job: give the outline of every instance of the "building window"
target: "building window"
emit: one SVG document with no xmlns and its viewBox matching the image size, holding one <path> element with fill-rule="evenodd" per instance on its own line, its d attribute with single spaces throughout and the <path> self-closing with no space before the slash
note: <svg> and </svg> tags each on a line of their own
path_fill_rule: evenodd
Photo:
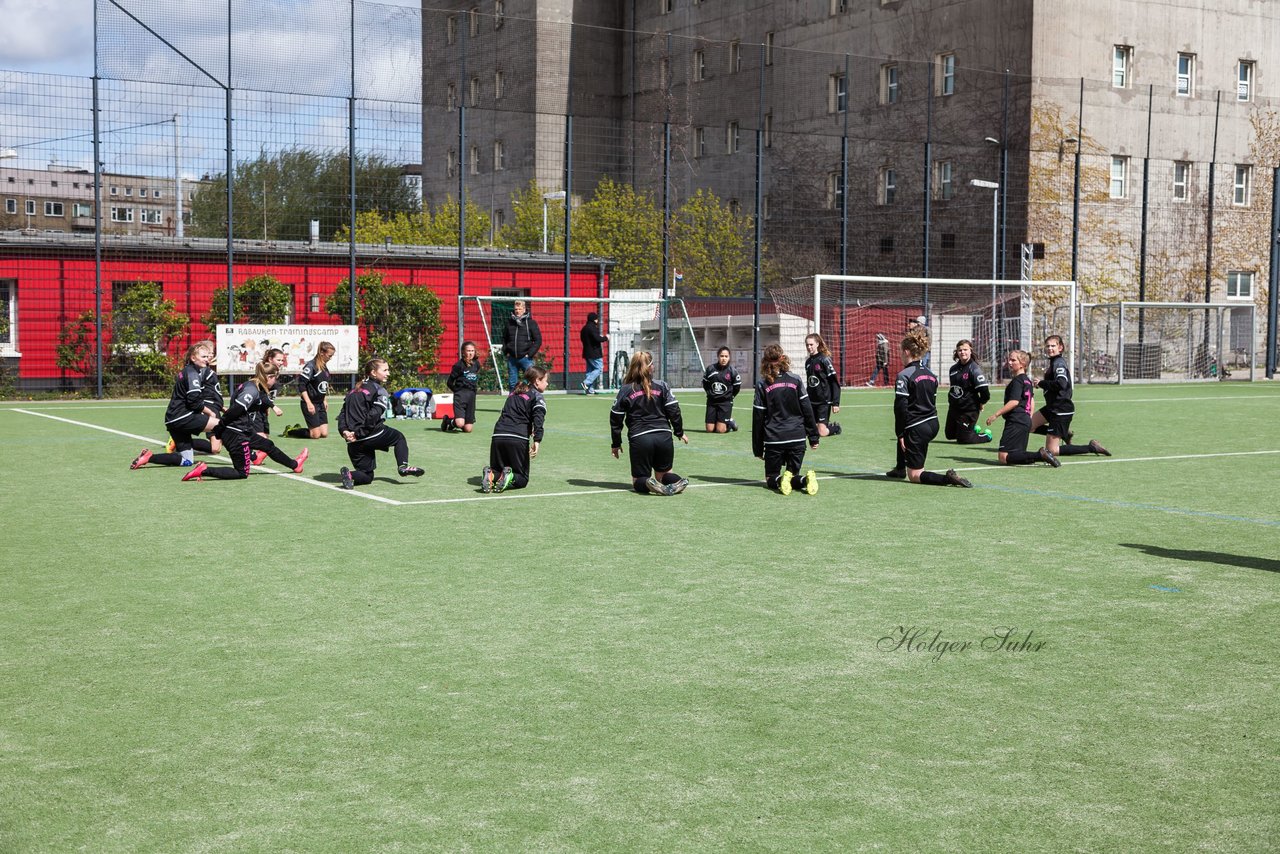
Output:
<svg viewBox="0 0 1280 854">
<path fill-rule="evenodd" d="M 472 77 L 469 83 L 469 107 L 478 107 L 480 89 L 480 82 L 479 77 Z"/>
<path fill-rule="evenodd" d="M 125 197 L 133 197 L 133 187 L 125 187 L 124 192 Z"/>
<path fill-rule="evenodd" d="M 1250 194 L 1252 166 L 1248 165 L 1236 165 L 1235 169 L 1233 187 L 1233 204 L 1237 206 L 1248 206 L 1250 202 Z"/>
<path fill-rule="evenodd" d="M 17 200 L 11 198 L 6 200 L 5 209 L 7 214 L 17 214 Z"/>
<path fill-rule="evenodd" d="M 694 129 L 694 148 L 693 153 L 695 158 L 703 158 L 706 154 L 706 149 L 705 128 L 699 127 Z"/>
<path fill-rule="evenodd" d="M 736 217 L 741 216 L 741 203 L 739 199 L 731 198 L 728 203 L 728 208 L 731 216 Z"/>
<path fill-rule="evenodd" d="M 763 140 L 764 148 L 771 148 L 773 140 L 773 117 L 771 112 L 764 115 Z"/>
<path fill-rule="evenodd" d="M 36 204 L 34 200 L 29 199 L 25 201 L 25 213 L 29 216 L 35 215 L 36 211 Z"/>
<path fill-rule="evenodd" d="M 469 151 L 469 174 L 476 175 L 480 173 L 480 156 L 478 146 L 472 146 Z"/>
<path fill-rule="evenodd" d="M 1173 198 L 1176 200 L 1186 200 L 1188 196 L 1188 187 L 1190 175 L 1190 163 L 1183 161 L 1175 161 L 1173 168 Z"/>
<path fill-rule="evenodd" d="M 948 161 L 935 161 L 933 172 L 933 198 L 941 200 L 948 200 L 954 197 L 954 187 L 952 179 L 952 163 Z"/>
<path fill-rule="evenodd" d="M 77 218 L 84 217 L 93 217 L 92 207 L 90 204 L 84 203 L 73 203 L 73 207 L 72 216 Z"/>
<path fill-rule="evenodd" d="M 475 37 L 479 35 L 479 23 L 480 17 L 478 7 L 473 7 L 468 11 L 469 27 L 469 32 L 470 36 Z"/>
<path fill-rule="evenodd" d="M 1110 197 L 1114 199 L 1122 199 L 1127 198 L 1128 177 L 1129 158 L 1124 156 L 1112 156 L 1111 160 L 1110 181 Z"/>
<path fill-rule="evenodd" d="M 956 234 L 953 232 L 949 233 L 945 232 L 941 234 L 940 241 L 940 247 L 944 250 L 954 250 L 956 247 Z"/>
<path fill-rule="evenodd" d="M 734 154 L 738 152 L 740 145 L 740 129 L 738 121 L 732 121 L 727 124 L 726 129 L 726 154 Z"/>
<path fill-rule="evenodd" d="M 47 217 L 62 217 L 65 215 L 64 210 L 64 204 L 60 202 L 45 201 L 44 206 L 44 215 Z"/>
<path fill-rule="evenodd" d="M 16 350 L 18 313 L 17 308 L 17 281 L 13 279 L 0 279 L 0 311 L 4 312 L 4 323 L 0 325 L 0 350 L 10 355 Z"/>
<path fill-rule="evenodd" d="M 704 50 L 699 49 L 694 51 L 692 57 L 693 66 L 692 67 L 692 79 L 695 81 L 701 81 L 705 79 L 706 65 Z"/>
<path fill-rule="evenodd" d="M 771 212 L 770 197 L 766 195 L 762 197 L 761 203 L 762 205 L 762 210 L 761 215 L 764 220 L 769 220 L 771 217 Z"/>
<path fill-rule="evenodd" d="M 738 73 L 741 69 L 741 46 L 740 42 L 735 40 L 729 44 L 729 66 L 728 71 L 732 74 Z"/>
<path fill-rule="evenodd" d="M 1226 297 L 1240 299 L 1251 299 L 1253 295 L 1253 272 L 1231 271 L 1227 274 Z"/>
<path fill-rule="evenodd" d="M 140 222 L 147 224 L 162 224 L 162 214 L 160 209 L 140 209 Z"/>
<path fill-rule="evenodd" d="M 451 45 L 455 43 L 457 39 L 457 25 L 458 23 L 457 16 L 449 16 L 446 21 L 446 40 L 447 44 Z"/>
<path fill-rule="evenodd" d="M 1176 71 L 1176 95 L 1180 97 L 1190 97 L 1194 95 L 1195 75 L 1195 55 L 1188 53 L 1179 53 L 1177 58 Z"/>
<path fill-rule="evenodd" d="M 447 153 L 446 168 L 446 177 L 454 177 L 456 172 L 457 164 L 457 154 L 455 150 L 450 149 Z"/>
<path fill-rule="evenodd" d="M 847 76 L 841 73 L 829 75 L 829 92 L 828 113 L 844 113 L 847 109 Z"/>
<path fill-rule="evenodd" d="M 504 97 L 505 85 L 505 76 L 503 71 L 496 71 L 494 75 L 494 95 L 495 99 L 500 99 Z"/>
<path fill-rule="evenodd" d="M 495 0 L 494 9 L 494 30 L 500 29 L 503 25 L 505 17 L 505 0 Z"/>
<path fill-rule="evenodd" d="M 494 140 L 493 147 L 494 171 L 502 171 L 505 167 L 505 157 L 504 144 L 502 140 Z"/>
<path fill-rule="evenodd" d="M 879 171 L 877 202 L 881 205 L 889 205 L 893 204 L 896 196 L 896 173 L 894 169 L 887 167 L 882 167 Z"/>
<path fill-rule="evenodd" d="M 1116 45 L 1113 48 L 1113 70 L 1112 87 L 1117 88 L 1129 88 L 1131 76 L 1132 46 Z"/>
<path fill-rule="evenodd" d="M 452 112 L 457 107 L 457 88 L 456 83 L 450 82 L 447 87 L 446 104 L 448 111 Z"/>
<path fill-rule="evenodd" d="M 891 235 L 881 236 L 879 243 L 879 249 L 881 254 L 891 254 L 894 252 L 895 244 L 895 238 Z"/>
<path fill-rule="evenodd" d="M 1252 100 L 1253 85 L 1255 62 L 1242 60 L 1238 62 L 1237 75 L 1237 101 L 1247 102 Z"/>
<path fill-rule="evenodd" d="M 660 4 L 661 14 L 670 14 L 674 8 L 674 0 L 659 0 Z"/>
<path fill-rule="evenodd" d="M 157 199 L 162 198 L 162 190 L 157 189 L 152 192 L 153 198 Z"/>
<path fill-rule="evenodd" d="M 955 94 L 955 55 L 951 53 L 938 55 L 936 62 L 936 94 L 942 96 L 949 96 Z"/>
<path fill-rule="evenodd" d="M 134 213 L 132 208 L 122 207 L 111 207 L 111 220 L 115 222 L 133 222 L 134 218 Z"/>
<path fill-rule="evenodd" d="M 766 32 L 764 42 L 764 64 L 770 67 L 773 63 L 773 54 L 775 39 L 775 32 Z"/>
<path fill-rule="evenodd" d="M 899 98 L 899 67 L 895 64 L 881 65 L 879 99 L 882 105 L 898 103 Z"/>
<path fill-rule="evenodd" d="M 847 11 L 848 7 L 848 0 L 829 0 L 829 14 L 834 15 L 841 14 Z"/>
<path fill-rule="evenodd" d="M 826 184 L 827 208 L 837 210 L 843 210 L 844 206 L 844 184 L 842 172 L 828 172 Z"/>
</svg>

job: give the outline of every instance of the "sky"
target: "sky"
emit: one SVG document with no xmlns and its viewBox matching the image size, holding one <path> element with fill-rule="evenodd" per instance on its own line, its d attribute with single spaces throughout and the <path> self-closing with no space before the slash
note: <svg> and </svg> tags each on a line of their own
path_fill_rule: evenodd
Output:
<svg viewBox="0 0 1280 854">
<path fill-rule="evenodd" d="M 98 0 L 99 71 L 103 84 L 104 159 L 109 170 L 146 173 L 159 168 L 172 169 L 173 114 L 181 117 L 183 172 L 190 176 L 221 170 L 225 157 L 222 93 L 227 80 L 228 2 L 216 0 L 116 0 L 183 53 L 185 59 L 107 0 Z M 346 146 L 345 98 L 350 92 L 349 0 L 230 0 L 232 83 L 236 96 L 236 159 L 283 147 L 333 148 Z M 0 0 L 0 148 L 14 147 L 21 156 L 2 165 L 42 169 L 49 163 L 91 169 L 91 116 L 88 80 L 94 73 L 94 0 Z M 419 0 L 357 1 L 357 95 L 406 107 L 392 108 L 383 128 L 372 118 L 357 121 L 368 129 L 358 146 L 409 163 L 419 159 L 418 111 L 407 108 L 420 99 Z"/>
</svg>

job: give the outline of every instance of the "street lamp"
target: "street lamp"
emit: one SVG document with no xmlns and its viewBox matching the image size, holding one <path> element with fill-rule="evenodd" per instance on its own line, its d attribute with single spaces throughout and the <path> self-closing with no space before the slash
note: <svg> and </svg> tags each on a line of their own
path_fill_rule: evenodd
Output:
<svg viewBox="0 0 1280 854">
<path fill-rule="evenodd" d="M 548 249 L 547 245 L 548 241 L 548 201 L 553 200 L 563 200 L 567 197 L 565 191 L 554 191 L 542 194 L 543 206 L 542 243 L 542 251 L 545 255 Z"/>
<path fill-rule="evenodd" d="M 992 284 L 992 301 L 991 305 L 992 321 L 991 363 L 994 371 L 998 371 L 997 352 L 998 324 L 997 313 L 997 298 L 998 246 L 998 207 L 1000 183 L 978 179 L 971 179 L 968 185 L 981 189 L 989 189 L 993 191 L 991 274 Z"/>
</svg>

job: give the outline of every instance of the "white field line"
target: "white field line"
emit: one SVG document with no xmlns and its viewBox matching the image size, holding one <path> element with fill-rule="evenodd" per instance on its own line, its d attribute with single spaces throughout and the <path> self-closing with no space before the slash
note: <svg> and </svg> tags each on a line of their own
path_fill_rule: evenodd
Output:
<svg viewBox="0 0 1280 854">
<path fill-rule="evenodd" d="M 1139 457 L 1134 458 L 1100 457 L 1089 459 L 1075 459 L 1071 457 L 1061 458 L 1064 466 L 1071 466 L 1089 464 L 1142 462 L 1193 459 L 1202 459 L 1239 456 L 1270 455 L 1280 454 L 1280 449 L 1239 452 L 1228 452 Z M 955 469 L 958 471 L 985 471 L 1012 470 L 1026 467 L 1022 466 L 1009 466 L 993 464 L 986 466 L 973 466 Z"/>
<path fill-rule="evenodd" d="M 80 427 L 84 427 L 138 440 L 150 445 L 163 445 L 164 441 L 115 429 L 15 407 L 12 411 L 57 421 Z M 258 472 L 270 474 L 310 485 L 342 492 L 347 492 L 371 500 L 398 506 L 402 502 L 363 492 L 343 490 L 338 486 L 287 472 L 255 467 Z"/>
</svg>

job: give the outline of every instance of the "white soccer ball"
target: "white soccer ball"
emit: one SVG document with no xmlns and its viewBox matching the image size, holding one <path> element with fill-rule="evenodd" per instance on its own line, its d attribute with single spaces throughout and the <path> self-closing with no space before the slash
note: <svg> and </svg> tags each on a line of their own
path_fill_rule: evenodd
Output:
<svg viewBox="0 0 1280 854">
<path fill-rule="evenodd" d="M 426 403 L 428 399 L 428 394 L 424 391 L 418 391 L 413 393 L 412 398 L 414 403 L 421 405 Z"/>
</svg>

